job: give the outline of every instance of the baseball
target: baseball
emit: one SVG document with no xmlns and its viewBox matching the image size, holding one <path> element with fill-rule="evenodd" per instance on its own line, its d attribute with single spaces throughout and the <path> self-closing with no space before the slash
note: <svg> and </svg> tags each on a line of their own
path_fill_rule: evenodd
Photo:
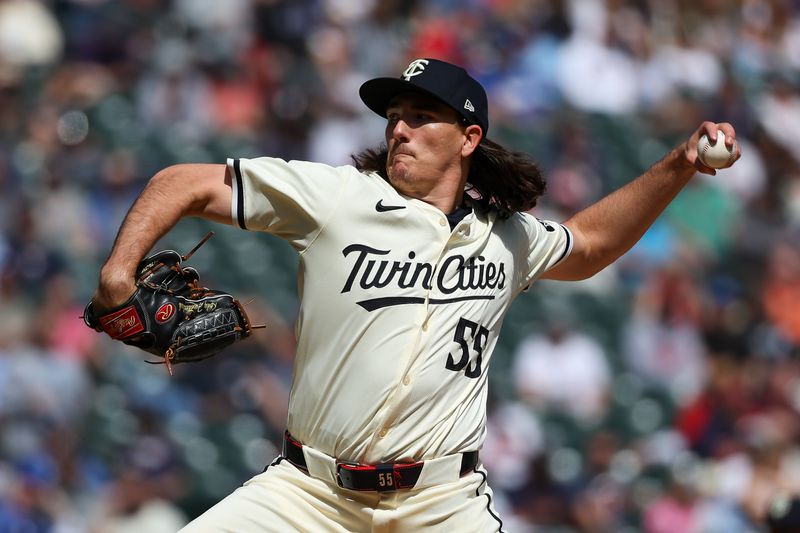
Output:
<svg viewBox="0 0 800 533">
<path fill-rule="evenodd" d="M 700 136 L 697 149 L 699 160 L 708 167 L 716 169 L 725 168 L 734 160 L 736 151 L 736 141 L 730 150 L 725 143 L 725 134 L 721 131 L 717 131 L 717 143 L 712 145 L 707 135 Z"/>
</svg>

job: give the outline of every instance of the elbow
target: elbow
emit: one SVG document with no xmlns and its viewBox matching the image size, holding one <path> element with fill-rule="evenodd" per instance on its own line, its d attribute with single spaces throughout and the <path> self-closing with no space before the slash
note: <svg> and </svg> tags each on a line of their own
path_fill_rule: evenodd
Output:
<svg viewBox="0 0 800 533">
<path fill-rule="evenodd" d="M 164 194 L 170 191 L 179 191 L 187 189 L 182 181 L 183 176 L 179 165 L 173 165 L 160 170 L 151 177 L 147 185 L 148 189 Z"/>
<path fill-rule="evenodd" d="M 559 276 L 553 276 L 553 278 L 562 281 L 581 281 L 591 278 L 606 268 L 611 263 L 603 263 L 595 264 L 585 263 L 575 268 L 565 269 Z"/>
<path fill-rule="evenodd" d="M 581 232 L 573 231 L 576 241 L 572 252 L 562 265 L 557 266 L 553 271 L 551 278 L 566 281 L 579 281 L 591 278 L 602 271 L 622 255 L 625 251 L 616 247 L 606 246 L 595 239 L 591 239 Z"/>
<path fill-rule="evenodd" d="M 201 212 L 208 199 L 203 196 L 204 190 L 200 183 L 195 183 L 190 165 L 180 164 L 163 168 L 150 178 L 148 186 L 152 191 L 162 197 L 163 201 L 181 208 L 182 216 L 194 216 Z"/>
<path fill-rule="evenodd" d="M 578 280 L 583 280 L 591 278 L 601 272 L 614 261 L 602 261 L 595 264 L 590 265 L 581 273 L 581 277 L 578 278 Z"/>
<path fill-rule="evenodd" d="M 559 281 L 580 281 L 588 279 L 592 277 L 603 270 L 610 262 L 588 257 L 583 254 L 573 254 L 564 261 L 545 273 L 543 278 Z"/>
<path fill-rule="evenodd" d="M 188 174 L 185 168 L 186 165 L 177 164 L 179 165 L 171 165 L 160 170 L 150 178 L 150 184 L 154 185 L 177 186 L 182 186 L 184 181 L 188 178 Z"/>
<path fill-rule="evenodd" d="M 227 166 L 222 164 L 180 164 L 164 168 L 151 178 L 150 186 L 161 192 L 167 197 L 165 201 L 178 206 L 181 210 L 183 216 L 193 216 L 230 224 L 231 186 L 231 179 Z"/>
<path fill-rule="evenodd" d="M 587 279 L 592 277 L 599 273 L 615 262 L 616 260 L 624 254 L 625 250 L 613 249 L 595 249 L 594 253 L 588 254 L 582 262 L 583 266 L 580 279 Z"/>
</svg>

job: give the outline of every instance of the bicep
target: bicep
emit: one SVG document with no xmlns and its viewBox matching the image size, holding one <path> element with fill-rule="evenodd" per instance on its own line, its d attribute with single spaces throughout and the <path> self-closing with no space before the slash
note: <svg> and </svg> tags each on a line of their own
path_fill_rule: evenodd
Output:
<svg viewBox="0 0 800 533">
<path fill-rule="evenodd" d="M 165 171 L 175 175 L 178 183 L 192 192 L 192 202 L 188 215 L 195 216 L 227 224 L 232 224 L 231 211 L 232 191 L 231 186 L 232 182 L 229 167 L 223 164 L 181 164 L 170 167 Z"/>
</svg>

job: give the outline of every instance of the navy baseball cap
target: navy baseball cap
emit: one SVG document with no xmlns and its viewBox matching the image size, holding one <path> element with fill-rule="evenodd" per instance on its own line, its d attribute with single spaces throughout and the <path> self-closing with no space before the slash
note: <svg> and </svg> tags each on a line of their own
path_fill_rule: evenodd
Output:
<svg viewBox="0 0 800 533">
<path fill-rule="evenodd" d="M 385 117 L 388 104 L 393 97 L 406 92 L 418 92 L 435 97 L 455 110 L 471 124 L 480 125 L 485 139 L 488 129 L 488 105 L 486 93 L 481 84 L 469 75 L 465 69 L 443 61 L 427 58 L 413 60 L 398 78 L 383 77 L 369 80 L 362 84 L 359 91 L 360 97 L 367 107 L 379 115 Z"/>
</svg>

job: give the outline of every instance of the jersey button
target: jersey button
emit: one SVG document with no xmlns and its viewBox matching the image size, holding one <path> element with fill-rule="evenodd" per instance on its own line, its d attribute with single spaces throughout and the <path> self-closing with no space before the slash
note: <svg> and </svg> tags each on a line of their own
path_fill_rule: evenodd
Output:
<svg viewBox="0 0 800 533">
<path fill-rule="evenodd" d="M 443 227 L 447 225 L 447 223 L 446 219 L 442 218 L 440 218 L 439 221 L 439 225 Z"/>
<path fill-rule="evenodd" d="M 386 428 L 382 428 L 379 433 L 379 437 L 381 438 L 385 437 L 388 432 L 388 429 Z"/>
<path fill-rule="evenodd" d="M 424 324 L 423 322 L 422 329 L 424 331 L 428 331 L 428 323 L 427 320 Z"/>
<path fill-rule="evenodd" d="M 409 376 L 405 376 L 403 380 L 403 385 L 407 386 L 410 384 L 411 380 Z"/>
</svg>

